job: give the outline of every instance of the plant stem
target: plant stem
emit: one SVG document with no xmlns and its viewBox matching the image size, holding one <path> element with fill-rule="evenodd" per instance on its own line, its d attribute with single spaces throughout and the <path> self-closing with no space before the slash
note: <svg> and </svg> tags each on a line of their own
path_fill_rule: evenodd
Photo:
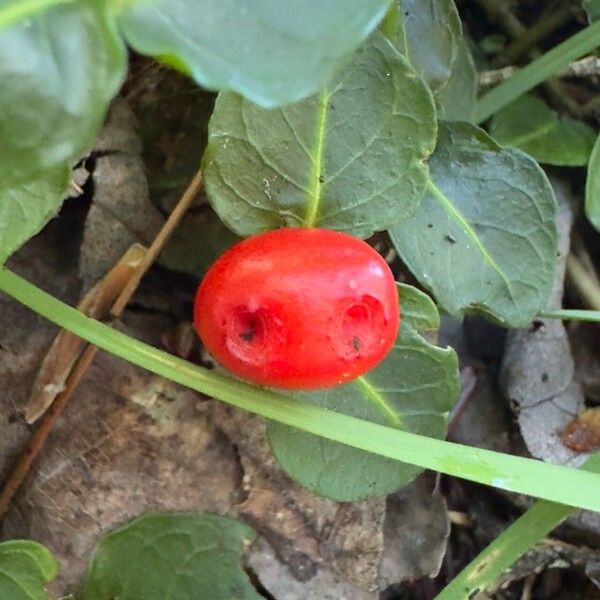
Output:
<svg viewBox="0 0 600 600">
<path fill-rule="evenodd" d="M 566 40 L 530 63 L 507 80 L 483 95 L 478 102 L 476 122 L 480 123 L 486 120 L 496 112 L 516 99 L 524 93 L 532 89 L 549 77 L 564 67 L 600 45 L 600 19 Z"/>
<path fill-rule="evenodd" d="M 86 316 L 36 287 L 5 268 L 0 268 L 0 290 L 46 318 L 102 349 L 173 381 L 237 407 L 318 436 L 392 459 L 503 489 L 600 512 L 600 477 L 570 468 L 431 438 L 366 421 L 256 387 L 197 366 L 143 343 Z"/>
<path fill-rule="evenodd" d="M 437 595 L 435 600 L 456 600 L 474 597 L 477 592 L 482 592 L 508 568 L 573 512 L 572 507 L 545 501 L 538 501 L 518 519 L 498 536 Z M 600 453 L 596 453 L 589 458 L 582 469 L 600 474 Z"/>
<path fill-rule="evenodd" d="M 544 310 L 539 312 L 538 316 L 542 318 L 564 320 L 595 322 L 600 322 L 600 311 L 581 310 L 571 309 L 556 309 L 554 310 Z"/>
<path fill-rule="evenodd" d="M 570 7 L 566 5 L 561 5 L 557 8 L 549 8 L 546 12 L 534 25 L 527 29 L 508 45 L 502 57 L 505 64 L 509 64 L 514 61 L 520 56 L 534 47 L 540 41 L 568 22 L 572 17 L 572 12 Z"/>
</svg>

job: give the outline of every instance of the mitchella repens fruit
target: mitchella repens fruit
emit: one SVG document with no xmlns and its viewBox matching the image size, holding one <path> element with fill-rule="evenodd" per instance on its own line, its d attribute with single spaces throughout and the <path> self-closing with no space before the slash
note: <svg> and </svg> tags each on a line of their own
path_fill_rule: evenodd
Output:
<svg viewBox="0 0 600 600">
<path fill-rule="evenodd" d="M 367 243 L 347 234 L 321 229 L 283 228 L 254 236 L 238 243 L 225 252 L 208 270 L 197 291 L 194 310 L 195 326 L 205 346 L 218 362 L 239 377 L 262 385 L 290 389 L 316 389 L 347 382 L 367 372 L 382 360 L 393 346 L 400 323 L 399 303 L 393 274 L 384 259 Z"/>
</svg>

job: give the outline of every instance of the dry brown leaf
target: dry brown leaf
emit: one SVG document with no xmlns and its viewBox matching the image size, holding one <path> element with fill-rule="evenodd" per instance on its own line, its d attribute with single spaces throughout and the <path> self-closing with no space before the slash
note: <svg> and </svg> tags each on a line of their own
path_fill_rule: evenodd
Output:
<svg viewBox="0 0 600 600">
<path fill-rule="evenodd" d="M 25 419 L 30 424 L 34 423 L 46 410 L 52 403 L 59 392 L 63 390 L 67 377 L 86 343 L 82 339 L 65 330 L 61 330 L 52 343 L 46 354 L 34 383 L 31 396 L 25 408 Z M 96 284 L 84 297 L 77 307 L 82 312 L 93 319 L 100 319 L 104 318 L 125 285 L 135 271 L 145 253 L 145 247 L 134 243 L 103 279 Z"/>
<path fill-rule="evenodd" d="M 563 442 L 567 447 L 576 452 L 589 452 L 600 447 L 600 408 L 594 408 L 586 410 L 571 421 L 562 433 L 562 438 Z"/>
<path fill-rule="evenodd" d="M 437 576 L 441 566 L 450 532 L 450 523 L 445 499 L 436 484 L 436 476 L 426 472 L 404 489 L 387 497 L 384 537 L 385 546 L 381 568 L 381 584 L 384 588 L 404 581 Z"/>
</svg>

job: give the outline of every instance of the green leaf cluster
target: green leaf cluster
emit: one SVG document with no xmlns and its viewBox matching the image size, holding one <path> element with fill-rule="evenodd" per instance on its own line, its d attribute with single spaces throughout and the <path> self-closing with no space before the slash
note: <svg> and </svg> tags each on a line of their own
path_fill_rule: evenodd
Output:
<svg viewBox="0 0 600 600">
<path fill-rule="evenodd" d="M 350 62 L 353 50 L 370 34 L 387 10 L 390 0 L 332 0 L 324 10 L 321 2 L 237 0 L 77 0 L 8 0 L 0 4 L 0 204 L 0 264 L 56 214 L 68 192 L 69 170 L 89 148 L 106 114 L 108 106 L 124 80 L 126 69 L 125 43 L 190 74 L 200 85 L 212 89 L 231 89 L 265 106 L 276 106 L 308 96 L 324 85 L 339 67 Z"/>
</svg>

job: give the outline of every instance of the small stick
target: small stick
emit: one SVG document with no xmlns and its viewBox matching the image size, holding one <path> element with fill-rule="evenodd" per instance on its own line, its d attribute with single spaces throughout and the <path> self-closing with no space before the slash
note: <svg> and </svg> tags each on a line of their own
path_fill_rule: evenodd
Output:
<svg viewBox="0 0 600 600">
<path fill-rule="evenodd" d="M 112 316 L 119 317 L 135 292 L 141 280 L 165 245 L 198 192 L 202 182 L 202 173 L 200 169 L 196 174 L 179 200 L 176 206 L 165 223 L 148 249 L 135 273 L 126 285 L 110 311 Z"/>
<path fill-rule="evenodd" d="M 595 56 L 588 56 L 573 62 L 563 69 L 556 73 L 556 77 L 563 78 L 573 77 L 584 78 L 600 75 L 600 58 Z M 494 70 L 484 71 L 479 74 L 479 85 L 482 87 L 488 87 L 506 80 L 519 70 L 516 66 L 507 66 L 506 67 Z"/>
<path fill-rule="evenodd" d="M 14 496 L 20 487 L 64 408 L 92 362 L 98 350 L 96 346 L 88 345 L 78 359 L 66 382 L 64 390 L 57 395 L 54 401 L 44 414 L 39 426 L 29 439 L 23 452 L 0 493 L 0 520 L 4 517 Z"/>
<path fill-rule="evenodd" d="M 78 359 L 65 382 L 65 388 L 56 397 L 52 405 L 48 408 L 35 432 L 30 437 L 25 448 L 9 476 L 0 493 L 0 520 L 4 517 L 14 496 L 20 487 L 44 445 L 56 422 L 62 413 L 68 401 L 78 386 L 97 353 L 98 347 L 88 343 Z M 199 171 L 192 180 L 169 217 L 157 235 L 130 279 L 126 282 L 124 287 L 111 309 L 110 313 L 113 317 L 118 318 L 134 293 L 143 275 L 149 268 L 162 249 L 197 193 L 201 184 L 201 172 Z"/>
</svg>

